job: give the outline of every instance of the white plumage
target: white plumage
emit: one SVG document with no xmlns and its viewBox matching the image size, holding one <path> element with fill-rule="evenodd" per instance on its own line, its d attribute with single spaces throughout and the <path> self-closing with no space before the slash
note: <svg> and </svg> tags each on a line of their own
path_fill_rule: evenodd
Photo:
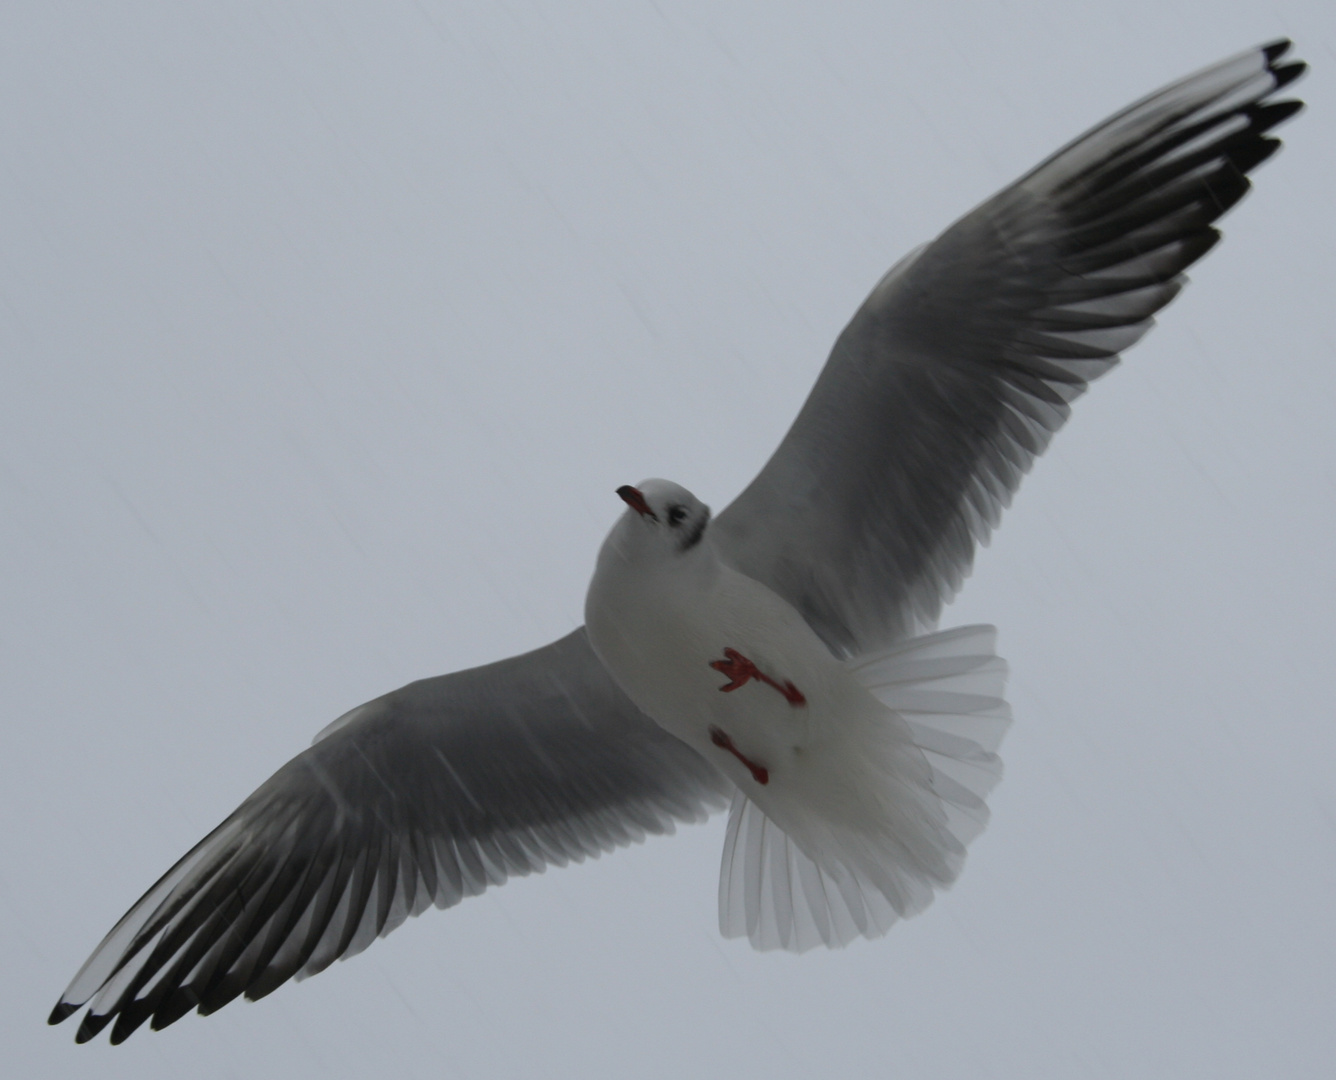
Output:
<svg viewBox="0 0 1336 1080">
<path fill-rule="evenodd" d="M 586 626 L 596 654 L 629 697 L 648 715 L 727 774 L 736 785 L 721 871 L 720 926 L 726 937 L 746 934 L 757 948 L 805 949 L 884 934 L 897 917 L 915 914 L 960 873 L 968 843 L 987 821 L 983 798 L 1001 773 L 995 751 L 1008 718 L 1001 694 L 1006 668 L 992 653 L 992 629 L 976 627 L 913 639 L 853 664 L 838 660 L 793 607 L 761 583 L 727 566 L 712 541 L 708 508 L 677 483 L 649 480 L 620 492 L 630 505 L 604 542 L 586 601 Z"/>
</svg>

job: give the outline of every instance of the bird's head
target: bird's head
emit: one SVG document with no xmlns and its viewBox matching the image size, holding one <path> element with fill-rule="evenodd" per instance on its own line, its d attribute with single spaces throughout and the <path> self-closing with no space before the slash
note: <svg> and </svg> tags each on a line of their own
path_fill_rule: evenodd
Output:
<svg viewBox="0 0 1336 1080">
<path fill-rule="evenodd" d="M 635 486 L 625 485 L 617 489 L 617 494 L 629 507 L 613 529 L 623 553 L 639 558 L 661 559 L 680 557 L 698 548 L 705 535 L 711 516 L 710 509 L 685 488 L 675 483 L 660 479 L 648 479 Z"/>
</svg>

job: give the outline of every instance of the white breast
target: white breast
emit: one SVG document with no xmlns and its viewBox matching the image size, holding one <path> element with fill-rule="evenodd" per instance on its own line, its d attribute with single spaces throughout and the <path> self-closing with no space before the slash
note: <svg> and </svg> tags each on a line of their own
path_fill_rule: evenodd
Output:
<svg viewBox="0 0 1336 1080">
<path fill-rule="evenodd" d="M 601 557 L 586 600 L 586 620 L 591 643 L 605 666 L 636 704 L 667 730 L 692 745 L 741 785 L 754 788 L 754 774 L 737 756 L 717 745 L 717 731 L 725 733 L 744 758 L 768 770 L 768 787 L 783 781 L 795 762 L 829 731 L 834 718 L 851 707 L 850 697 L 868 697 L 791 606 L 766 587 L 720 563 L 704 543 L 701 553 L 648 566 L 613 556 Z M 732 692 L 721 689 L 738 679 L 710 665 L 728 666 L 730 657 L 740 657 L 763 677 L 748 677 Z"/>
</svg>

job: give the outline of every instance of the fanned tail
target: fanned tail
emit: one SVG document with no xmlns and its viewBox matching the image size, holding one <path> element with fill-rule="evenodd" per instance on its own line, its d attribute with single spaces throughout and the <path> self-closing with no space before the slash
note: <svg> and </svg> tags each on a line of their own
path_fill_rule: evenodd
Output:
<svg viewBox="0 0 1336 1080">
<path fill-rule="evenodd" d="M 1003 695 L 1007 665 L 994 653 L 995 629 L 990 626 L 969 626 L 921 636 L 849 663 L 850 672 L 892 714 L 884 717 L 879 736 L 889 748 L 880 780 L 889 829 L 902 833 L 879 845 L 869 843 L 870 830 L 842 828 L 827 821 L 811 835 L 822 836 L 811 856 L 741 791 L 734 795 L 723 852 L 719 901 L 720 930 L 727 937 L 746 936 L 756 949 L 802 952 L 819 945 L 841 947 L 858 937 L 875 938 L 884 935 L 898 918 L 916 913 L 930 902 L 934 890 L 951 884 L 963 864 L 965 846 L 981 833 L 990 815 L 984 800 L 1000 779 L 1002 767 L 996 751 L 1011 721 Z M 913 755 L 914 768 L 904 768 L 907 752 Z"/>
</svg>

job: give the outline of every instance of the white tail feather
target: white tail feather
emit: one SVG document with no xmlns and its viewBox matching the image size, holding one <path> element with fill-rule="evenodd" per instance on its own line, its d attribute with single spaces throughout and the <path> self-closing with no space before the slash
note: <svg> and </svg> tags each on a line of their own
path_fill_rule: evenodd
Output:
<svg viewBox="0 0 1336 1080">
<path fill-rule="evenodd" d="M 1011 717 L 1003 696 L 1007 665 L 994 653 L 995 628 L 969 626 L 918 637 L 850 663 L 849 672 L 894 715 L 884 717 L 882 736 L 914 746 L 928 767 L 908 775 L 894 769 L 897 753 L 883 759 L 892 765 L 881 777 L 887 806 L 900 822 L 913 821 L 916 836 L 891 839 L 869 862 L 868 830 L 850 831 L 828 821 L 811 833 L 828 839 L 810 856 L 740 790 L 734 796 L 724 845 L 719 898 L 720 930 L 727 937 L 746 936 L 757 949 L 801 952 L 819 945 L 842 947 L 857 937 L 880 938 L 900 916 L 916 913 L 930 902 L 934 888 L 947 886 L 960 870 L 963 848 L 981 832 L 989 819 L 985 799 L 1001 777 L 1001 762 L 995 753 Z M 930 862 L 908 856 L 926 845 L 934 848 Z"/>
<path fill-rule="evenodd" d="M 725 841 L 720 886 L 720 928 L 725 937 L 747 936 L 756 949 L 802 952 L 821 944 L 833 947 L 844 946 L 859 936 L 880 937 L 900 917 L 883 893 L 856 871 L 827 871 L 818 866 L 740 790 L 734 795 Z"/>
</svg>

